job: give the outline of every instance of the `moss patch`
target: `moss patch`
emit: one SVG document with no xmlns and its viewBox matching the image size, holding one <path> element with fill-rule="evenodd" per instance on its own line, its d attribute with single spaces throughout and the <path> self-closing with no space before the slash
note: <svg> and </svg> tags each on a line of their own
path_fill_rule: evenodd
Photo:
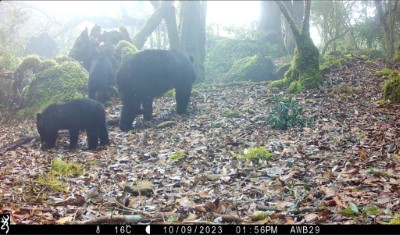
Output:
<svg viewBox="0 0 400 235">
<path fill-rule="evenodd" d="M 394 218 L 388 223 L 391 224 L 395 224 L 399 225 L 400 223 L 400 214 L 396 214 Z"/>
<path fill-rule="evenodd" d="M 225 110 L 222 115 L 223 117 L 228 118 L 234 117 L 238 117 L 240 116 L 240 112 L 232 110 Z"/>
<path fill-rule="evenodd" d="M 72 162 L 66 162 L 64 161 L 60 158 L 56 158 L 52 161 L 51 166 L 51 170 L 55 175 L 68 176 L 79 176 L 83 174 L 83 165 L 78 163 Z"/>
<path fill-rule="evenodd" d="M 398 45 L 397 51 L 398 49 L 398 51 L 397 55 L 394 56 L 393 61 L 396 62 L 400 62 L 400 42 Z"/>
<path fill-rule="evenodd" d="M 309 35 L 303 35 L 301 42 L 296 47 L 292 64 L 288 71 L 285 74 L 285 78 L 270 83 L 268 87 L 271 88 L 277 88 L 290 87 L 289 92 L 299 92 L 299 89 L 311 89 L 318 88 L 321 82 L 322 78 L 319 68 L 319 52 L 313 43 Z M 296 83 L 292 85 L 293 81 Z M 299 84 L 296 84 L 298 80 Z"/>
<path fill-rule="evenodd" d="M 348 62 L 349 58 L 345 57 L 340 57 L 332 56 L 328 55 L 323 58 L 321 66 L 321 72 L 324 73 L 328 73 L 331 69 L 338 68 L 344 65 Z"/>
<path fill-rule="evenodd" d="M 79 98 L 83 98 L 87 88 L 88 73 L 77 61 L 67 61 L 53 66 L 52 66 L 36 74 L 36 78 L 31 83 L 23 92 L 24 108 L 17 113 L 19 118 L 32 118 L 36 113 L 41 111 L 49 105 L 53 103 L 60 103 Z"/>
<path fill-rule="evenodd" d="M 120 40 L 114 48 L 114 55 L 116 59 L 120 62 L 124 61 L 129 55 L 135 54 L 138 50 L 133 44 L 128 41 L 124 40 L 121 41 Z"/>
<path fill-rule="evenodd" d="M 380 70 L 376 72 L 375 71 L 375 75 L 380 77 L 385 76 L 390 76 L 393 72 L 394 71 L 388 68 L 384 68 Z"/>
<path fill-rule="evenodd" d="M 254 55 L 237 60 L 231 67 L 228 72 L 224 73 L 221 78 L 224 81 L 243 81 L 247 80 L 254 81 L 258 81 L 273 80 L 274 78 L 273 71 L 274 67 L 271 59 L 267 57 L 259 55 Z"/>
<path fill-rule="evenodd" d="M 41 67 L 41 61 L 37 55 L 30 55 L 26 57 L 25 58 L 21 63 L 16 70 L 15 69 L 14 76 L 17 78 L 24 78 L 24 74 L 29 71 L 31 71 L 34 73 L 38 72 Z"/>
<path fill-rule="evenodd" d="M 389 100 L 391 102 L 396 103 L 400 103 L 400 75 L 398 74 L 392 74 L 389 78 L 389 79 L 385 81 L 382 85 L 382 89 L 385 102 L 387 100 Z"/>
<path fill-rule="evenodd" d="M 248 159 L 253 161 L 264 160 L 270 159 L 272 157 L 272 153 L 269 152 L 266 148 L 261 146 L 262 147 L 253 147 L 245 150 L 243 155 L 237 155 L 238 158 L 243 159 Z"/>
<path fill-rule="evenodd" d="M 169 157 L 170 160 L 179 160 L 184 158 L 186 154 L 185 153 L 184 151 L 178 151 L 178 152 L 171 154 Z"/>
</svg>

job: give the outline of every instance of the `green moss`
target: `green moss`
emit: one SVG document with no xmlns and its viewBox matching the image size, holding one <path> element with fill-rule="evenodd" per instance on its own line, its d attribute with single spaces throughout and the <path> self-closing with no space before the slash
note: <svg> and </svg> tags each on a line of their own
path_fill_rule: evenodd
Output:
<svg viewBox="0 0 400 235">
<path fill-rule="evenodd" d="M 51 173 L 46 173 L 48 174 L 43 175 L 38 178 L 38 182 L 51 188 L 56 191 L 65 193 L 66 192 L 68 191 L 68 185 L 64 182 L 61 180 L 57 178 L 57 176 Z"/>
<path fill-rule="evenodd" d="M 348 58 L 344 57 L 339 57 L 331 56 L 327 55 L 329 56 L 325 56 L 321 65 L 321 72 L 326 73 L 330 70 L 334 68 L 338 68 L 342 66 L 348 62 Z M 350 58 L 352 58 L 351 56 Z"/>
<path fill-rule="evenodd" d="M 236 117 L 240 116 L 240 112 L 232 110 L 225 110 L 222 115 L 223 117 L 227 118 Z"/>
<path fill-rule="evenodd" d="M 390 224 L 394 224 L 399 225 L 400 223 L 400 214 L 396 214 L 394 218 L 388 223 Z"/>
<path fill-rule="evenodd" d="M 244 159 L 248 159 L 254 161 L 263 160 L 267 160 L 271 158 L 272 157 L 272 153 L 269 152 L 266 148 L 261 146 L 262 147 L 253 147 L 245 150 L 243 155 L 237 155 L 238 158 Z"/>
<path fill-rule="evenodd" d="M 58 64 L 57 63 L 55 60 L 44 60 L 46 61 L 42 61 L 40 65 L 40 70 L 38 71 L 42 71 L 46 69 L 54 66 Z"/>
<path fill-rule="evenodd" d="M 277 70 L 274 74 L 274 77 L 278 79 L 282 79 L 287 71 L 288 71 L 291 66 L 291 64 L 286 64 L 282 66 L 278 69 Z"/>
<path fill-rule="evenodd" d="M 302 83 L 298 81 L 294 81 L 289 85 L 288 92 L 292 94 L 299 93 L 301 92 L 303 88 L 301 84 Z"/>
<path fill-rule="evenodd" d="M 287 87 L 291 86 L 291 91 L 296 91 L 300 88 L 305 89 L 311 89 L 318 88 L 321 82 L 322 76 L 319 69 L 319 52 L 313 43 L 309 36 L 306 35 L 301 38 L 303 39 L 300 44 L 296 46 L 293 61 L 290 68 L 285 74 L 284 79 L 278 80 L 269 84 L 268 88 L 283 87 Z M 296 84 L 291 85 L 293 81 L 299 81 L 300 84 Z"/>
<path fill-rule="evenodd" d="M 169 158 L 171 160 L 179 160 L 184 158 L 186 154 L 185 153 L 184 151 L 177 151 L 177 152 L 170 155 Z"/>
<path fill-rule="evenodd" d="M 41 111 L 49 105 L 53 103 L 60 103 L 79 98 L 83 98 L 87 88 L 88 75 L 85 69 L 76 61 L 68 61 L 48 68 L 38 73 L 27 89 L 23 92 L 22 97 L 24 101 L 24 108 L 17 113 L 19 118 L 29 118 L 33 117 L 35 113 Z"/>
<path fill-rule="evenodd" d="M 163 95 L 166 97 L 175 98 L 176 96 L 176 94 L 175 89 L 172 89 L 168 91 Z"/>
<path fill-rule="evenodd" d="M 55 174 L 55 175 L 70 176 L 79 176 L 83 174 L 83 166 L 84 165 L 73 162 L 66 162 L 59 158 L 56 158 L 52 161 L 51 166 L 51 172 Z"/>
<path fill-rule="evenodd" d="M 285 79 L 281 79 L 273 81 L 267 86 L 270 88 L 281 88 L 286 87 L 288 83 L 287 80 L 288 79 L 283 78 Z"/>
<path fill-rule="evenodd" d="M 392 76 L 388 79 L 382 84 L 382 89 L 385 102 L 387 100 L 389 100 L 391 102 L 396 103 L 400 103 L 400 76 L 398 73 L 396 76 Z"/>
<path fill-rule="evenodd" d="M 398 49 L 398 51 L 397 55 L 394 56 L 393 61 L 396 62 L 400 62 L 400 42 L 398 45 L 397 51 Z"/>
<path fill-rule="evenodd" d="M 273 72 L 273 64 L 271 59 L 260 55 L 255 55 L 240 59 L 234 62 L 234 63 L 228 72 L 224 73 L 220 78 L 224 81 L 243 81 L 247 80 L 254 81 L 261 81 L 270 80 L 274 79 Z"/>
<path fill-rule="evenodd" d="M 14 73 L 16 77 L 21 78 L 25 77 L 24 76 L 24 73 L 30 70 L 34 73 L 35 73 L 40 70 L 41 61 L 37 55 L 30 55 L 23 59 L 23 60 Z"/>
<path fill-rule="evenodd" d="M 390 76 L 393 72 L 394 71 L 388 68 L 384 68 L 376 72 L 375 73 L 376 76 L 381 76 L 379 77 L 384 76 Z"/>
<path fill-rule="evenodd" d="M 115 49 L 115 58 L 116 58 L 121 62 L 125 60 L 127 56 L 134 54 L 139 50 L 131 43 L 130 42 L 125 40 L 122 40 L 118 42 L 114 49 Z"/>
</svg>

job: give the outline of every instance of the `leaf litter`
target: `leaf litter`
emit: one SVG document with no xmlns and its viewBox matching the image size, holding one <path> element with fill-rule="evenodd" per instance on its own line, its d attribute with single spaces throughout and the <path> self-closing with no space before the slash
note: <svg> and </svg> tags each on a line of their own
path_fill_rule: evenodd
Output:
<svg viewBox="0 0 400 235">
<path fill-rule="evenodd" d="M 161 97 L 154 101 L 154 121 L 145 121 L 140 116 L 134 123 L 135 129 L 127 133 L 120 132 L 117 126 L 109 126 L 111 145 L 94 151 L 83 151 L 86 136 L 81 133 L 78 150 L 71 152 L 67 151 L 68 134 L 59 134 L 57 149 L 41 152 L 39 141 L 35 139 L 12 150 L 0 151 L 0 213 L 11 213 L 13 223 L 23 224 L 108 223 L 110 214 L 118 222 L 139 223 L 212 223 L 339 224 L 363 224 L 386 223 L 400 212 L 399 110 L 396 104 L 380 105 L 378 101 L 382 98 L 379 86 L 383 79 L 372 74 L 388 65 L 380 61 L 369 63 L 361 60 L 327 74 L 326 84 L 320 90 L 303 92 L 294 97 L 303 108 L 305 116 L 314 117 L 315 123 L 313 127 L 291 128 L 287 130 L 272 129 L 266 122 L 273 94 L 283 92 L 266 88 L 266 83 L 241 83 L 225 85 L 205 85 L 194 88 L 188 115 L 175 115 L 175 101 L 170 97 Z M 38 135 L 34 121 L 15 122 L 1 124 L 0 139 L 4 145 L 17 140 L 26 135 Z M 79 174 L 50 174 L 54 158 L 63 164 L 73 163 L 80 167 Z M 245 154 L 252 147 L 263 147 L 271 153 L 273 157 L 254 160 L 234 157 Z M 120 102 L 115 98 L 112 105 L 107 108 L 108 118 L 119 117 Z M 55 189 L 52 180 L 59 183 Z"/>
</svg>

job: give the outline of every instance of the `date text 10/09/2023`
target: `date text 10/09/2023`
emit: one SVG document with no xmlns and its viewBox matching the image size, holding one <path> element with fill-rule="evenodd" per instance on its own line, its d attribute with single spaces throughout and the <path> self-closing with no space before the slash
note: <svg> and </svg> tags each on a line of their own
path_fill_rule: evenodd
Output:
<svg viewBox="0 0 400 235">
<path fill-rule="evenodd" d="M 284 234 L 320 234 L 320 226 L 305 226 L 300 225 L 286 226 L 283 227 L 275 225 L 211 225 L 162 225 L 162 231 L 157 230 L 157 232 L 161 232 L 163 234 Z"/>
</svg>

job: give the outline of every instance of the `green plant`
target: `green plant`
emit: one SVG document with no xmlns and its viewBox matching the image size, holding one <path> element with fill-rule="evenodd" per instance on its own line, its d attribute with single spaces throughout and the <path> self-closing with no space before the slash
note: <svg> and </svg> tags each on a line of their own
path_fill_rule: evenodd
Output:
<svg viewBox="0 0 400 235">
<path fill-rule="evenodd" d="M 277 129 L 286 129 L 290 127 L 294 127 L 299 126 L 299 127 L 308 125 L 313 124 L 313 120 L 311 118 L 307 118 L 303 117 L 302 112 L 303 114 L 302 108 L 298 104 L 298 103 L 292 96 L 286 97 L 279 96 L 273 95 L 272 100 L 273 106 L 270 111 L 267 118 L 268 124 Z"/>
</svg>

